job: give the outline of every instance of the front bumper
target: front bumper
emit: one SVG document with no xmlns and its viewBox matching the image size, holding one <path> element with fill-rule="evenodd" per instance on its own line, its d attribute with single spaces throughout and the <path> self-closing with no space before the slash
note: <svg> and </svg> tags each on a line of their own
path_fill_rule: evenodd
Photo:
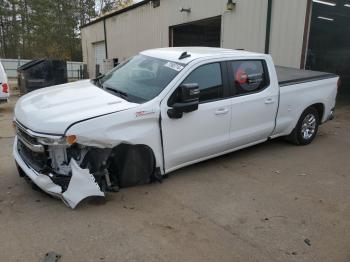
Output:
<svg viewBox="0 0 350 262">
<path fill-rule="evenodd" d="M 13 151 L 13 155 L 17 164 L 31 180 L 34 183 L 41 189 L 45 192 L 55 197 L 61 198 L 62 194 L 62 188 L 59 186 L 53 183 L 53 181 L 47 175 L 41 174 L 36 171 L 28 165 L 24 161 L 19 154 L 17 147 L 17 137 L 16 137 L 14 142 Z"/>
<path fill-rule="evenodd" d="M 17 144 L 18 146 L 18 139 L 16 135 L 13 148 L 13 155 L 18 166 L 22 169 L 26 176 L 30 178 L 30 180 L 46 193 L 51 195 L 62 200 L 66 205 L 74 209 L 82 200 L 90 196 L 104 196 L 104 192 L 102 192 L 99 186 L 96 182 L 92 174 L 89 173 L 89 170 L 85 169 L 81 169 L 75 160 L 71 160 L 72 174 L 67 190 L 63 193 L 62 187 L 58 185 L 53 182 L 49 175 L 42 174 L 38 172 L 31 167 L 23 160 L 18 151 Z"/>
</svg>

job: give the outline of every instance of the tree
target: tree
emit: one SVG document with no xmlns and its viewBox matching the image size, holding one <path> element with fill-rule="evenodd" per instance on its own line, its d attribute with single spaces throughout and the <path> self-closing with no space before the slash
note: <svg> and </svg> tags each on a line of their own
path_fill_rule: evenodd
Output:
<svg viewBox="0 0 350 262">
<path fill-rule="evenodd" d="M 0 0 L 0 57 L 9 58 L 14 58 L 18 57 L 31 59 L 40 57 L 47 58 L 55 58 L 71 60 L 82 60 L 80 33 L 80 27 L 90 21 L 97 16 L 94 0 Z"/>
<path fill-rule="evenodd" d="M 5 58 L 15 58 L 19 57 L 28 59 L 41 58 L 53 58 L 82 61 L 82 55 L 80 33 L 80 27 L 89 22 L 99 14 L 103 14 L 110 11 L 121 9 L 133 4 L 133 0 L 0 0 L 0 57 Z"/>
<path fill-rule="evenodd" d="M 100 0 L 99 3 L 99 9 L 102 15 L 103 14 L 109 12 L 113 10 L 119 10 L 129 6 L 133 4 L 135 2 L 132 0 Z"/>
</svg>

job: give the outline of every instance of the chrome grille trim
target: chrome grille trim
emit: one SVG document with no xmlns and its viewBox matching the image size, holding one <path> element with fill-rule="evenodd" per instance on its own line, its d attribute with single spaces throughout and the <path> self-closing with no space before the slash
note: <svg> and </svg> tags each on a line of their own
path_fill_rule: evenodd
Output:
<svg viewBox="0 0 350 262">
<path fill-rule="evenodd" d="M 23 137 L 21 133 L 17 132 L 17 138 L 27 147 L 32 151 L 38 153 L 44 153 L 45 151 L 45 149 L 43 145 L 39 144 L 34 144 Z"/>
<path fill-rule="evenodd" d="M 13 122 L 15 126 L 21 130 L 21 131 L 34 138 L 40 137 L 43 138 L 59 139 L 63 137 L 62 135 L 51 135 L 38 133 L 31 130 L 25 127 L 20 123 L 18 121 L 14 120 Z"/>
</svg>

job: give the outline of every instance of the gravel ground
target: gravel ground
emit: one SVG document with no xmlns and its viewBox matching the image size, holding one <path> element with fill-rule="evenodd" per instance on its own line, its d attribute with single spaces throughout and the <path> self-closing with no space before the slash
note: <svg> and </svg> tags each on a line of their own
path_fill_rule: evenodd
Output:
<svg viewBox="0 0 350 262">
<path fill-rule="evenodd" d="M 60 202 L 43 193 L 35 191 L 22 179 L 18 176 L 11 153 L 13 140 L 12 111 L 16 98 L 12 98 L 11 103 L 0 105 L 0 247 L 1 261 L 42 261 L 46 252 L 54 251 L 62 255 L 61 261 L 231 261 L 289 261 L 346 262 L 350 260 L 350 106 L 338 107 L 335 120 L 321 127 L 319 134 L 313 144 L 305 147 L 297 147 L 279 139 L 179 170 L 170 175 L 162 184 L 153 184 L 122 190 L 118 193 L 108 195 L 106 201 L 96 200 L 86 201 L 73 211 Z"/>
</svg>

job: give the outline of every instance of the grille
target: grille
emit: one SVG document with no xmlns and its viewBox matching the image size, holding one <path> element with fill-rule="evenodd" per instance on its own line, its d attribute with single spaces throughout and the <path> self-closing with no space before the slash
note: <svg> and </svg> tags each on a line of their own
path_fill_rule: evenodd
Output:
<svg viewBox="0 0 350 262">
<path fill-rule="evenodd" d="M 19 139 L 18 138 L 17 144 L 17 148 L 18 152 L 24 161 L 35 170 L 38 172 L 43 173 L 47 172 L 49 169 L 50 160 L 48 158 L 48 153 L 46 152 L 39 153 L 33 151 L 29 148 Z M 16 131 L 17 135 L 23 138 L 27 141 L 32 144 L 38 144 L 38 143 L 37 139 L 26 132 L 25 130 L 19 123 L 15 123 L 16 125 Z"/>
<path fill-rule="evenodd" d="M 16 125 L 16 133 L 24 138 L 29 142 L 33 144 L 37 144 L 38 143 L 36 138 L 32 136 L 31 136 L 27 133 L 18 125 Z"/>
<path fill-rule="evenodd" d="M 19 140 L 17 142 L 17 147 L 19 154 L 25 162 L 35 170 L 38 172 L 42 173 L 46 173 L 49 169 L 49 160 L 46 153 L 37 153 L 32 151 L 27 147 Z"/>
</svg>

